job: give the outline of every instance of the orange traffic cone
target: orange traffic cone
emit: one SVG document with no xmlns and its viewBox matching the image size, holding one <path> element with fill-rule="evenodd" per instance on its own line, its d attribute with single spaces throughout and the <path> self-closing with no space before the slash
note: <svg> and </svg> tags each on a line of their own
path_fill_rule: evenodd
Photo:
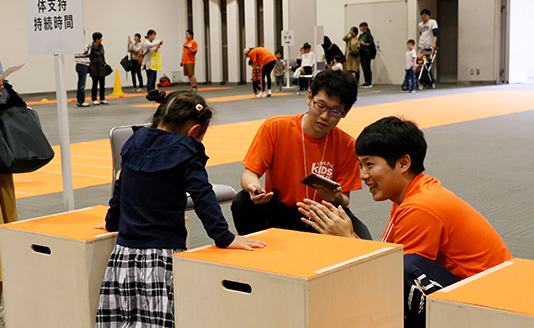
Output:
<svg viewBox="0 0 534 328">
<path fill-rule="evenodd" d="M 115 81 L 113 92 L 111 95 L 116 96 L 124 96 L 124 93 L 123 93 L 120 81 L 119 72 L 116 68 Z"/>
</svg>

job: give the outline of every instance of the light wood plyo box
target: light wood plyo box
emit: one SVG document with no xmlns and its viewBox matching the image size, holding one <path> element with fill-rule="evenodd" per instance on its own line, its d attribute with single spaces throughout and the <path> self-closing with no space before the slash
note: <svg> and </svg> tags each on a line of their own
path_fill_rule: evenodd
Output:
<svg viewBox="0 0 534 328">
<path fill-rule="evenodd" d="M 403 249 L 401 245 L 277 229 L 268 229 L 248 237 L 267 242 L 266 248 L 251 251 L 222 249 L 211 246 L 175 254 L 173 258 L 176 327 L 193 327 L 197 328 L 212 327 L 255 327 L 292 327 L 358 327 L 403 328 Z"/>
<path fill-rule="evenodd" d="M 7 327 L 12 328 L 75 328 L 94 327 L 100 287 L 110 254 L 116 242 L 116 233 L 109 233 L 104 230 L 93 229 L 95 226 L 104 222 L 107 209 L 104 205 L 30 220 L 20 221 L 0 226 L 1 255 Z"/>
<path fill-rule="evenodd" d="M 534 260 L 513 259 L 502 264 L 454 284 L 432 294 L 427 297 L 427 328 L 479 328 L 501 328 L 505 327 L 522 328 L 534 328 Z"/>
</svg>

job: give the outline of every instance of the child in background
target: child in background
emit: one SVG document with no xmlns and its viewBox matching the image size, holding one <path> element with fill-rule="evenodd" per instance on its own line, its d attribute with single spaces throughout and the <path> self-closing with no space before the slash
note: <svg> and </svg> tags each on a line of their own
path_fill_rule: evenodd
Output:
<svg viewBox="0 0 534 328">
<path fill-rule="evenodd" d="M 282 60 L 282 56 L 281 51 L 276 51 L 275 56 L 277 61 L 276 62 L 273 70 L 275 78 L 275 82 L 278 87 L 278 92 L 282 91 L 283 82 L 284 80 L 284 69 L 286 69 L 290 70 L 291 68 L 286 66 L 285 62 Z"/>
<path fill-rule="evenodd" d="M 413 39 L 407 40 L 407 47 L 408 49 L 406 53 L 405 77 L 406 92 L 415 93 L 416 83 L 416 75 L 415 77 L 417 55 L 415 49 L 414 50 L 415 42 Z"/>
<path fill-rule="evenodd" d="M 207 159 L 202 141 L 210 122 L 212 111 L 201 96 L 192 91 L 177 91 L 168 95 L 158 90 L 151 90 L 146 99 L 161 103 L 152 118 L 152 127 L 138 127 L 122 148 L 122 168 L 120 176 L 116 182 L 106 219 L 105 230 L 119 232 L 116 245 L 110 257 L 101 288 L 95 327 L 174 327 L 174 304 L 172 254 L 185 250 L 187 232 L 184 221 L 188 191 L 194 202 L 194 209 L 208 233 L 218 247 L 251 250 L 255 247 L 263 247 L 265 243 L 234 235 L 230 232 L 208 178 L 205 166 Z M 105 228 L 102 224 L 96 228 Z"/>
<path fill-rule="evenodd" d="M 258 65 L 254 69 L 254 64 L 251 59 L 250 61 L 249 59 L 249 64 L 252 68 L 252 76 L 251 80 L 253 85 L 253 89 L 254 95 L 259 96 L 261 91 L 261 82 L 262 72 L 261 67 L 262 66 Z"/>
<path fill-rule="evenodd" d="M 343 58 L 341 56 L 337 55 L 335 57 L 334 55 L 333 61 L 332 70 L 343 70 L 343 63 L 342 65 Z"/>
</svg>

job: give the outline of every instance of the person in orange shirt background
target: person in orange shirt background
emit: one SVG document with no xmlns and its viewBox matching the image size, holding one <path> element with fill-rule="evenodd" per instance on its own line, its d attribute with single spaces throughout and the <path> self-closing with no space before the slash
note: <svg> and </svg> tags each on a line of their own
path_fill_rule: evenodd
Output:
<svg viewBox="0 0 534 328">
<path fill-rule="evenodd" d="M 197 86 L 196 79 L 194 71 L 195 67 L 195 60 L 196 54 L 198 50 L 198 46 L 197 42 L 193 38 L 194 34 L 189 28 L 186 32 L 186 41 L 183 46 L 183 55 L 181 63 L 181 67 L 183 65 L 184 75 L 188 77 L 192 92 L 193 91 L 197 91 Z"/>
<path fill-rule="evenodd" d="M 257 96 L 258 98 L 271 97 L 271 73 L 276 63 L 276 58 L 274 54 L 270 51 L 263 47 L 258 47 L 254 48 L 244 48 L 244 58 L 250 58 L 254 65 L 254 69 L 258 65 L 262 67 L 261 92 Z M 267 90 L 266 92 L 265 85 L 265 79 L 267 79 Z"/>
<path fill-rule="evenodd" d="M 389 200 L 393 202 L 389 220 L 381 240 L 404 245 L 404 259 L 405 327 L 425 327 L 425 300 L 427 295 L 446 286 L 498 265 L 512 258 L 511 253 L 499 235 L 486 219 L 472 207 L 453 193 L 442 186 L 440 181 L 423 173 L 427 144 L 422 131 L 412 122 L 396 117 L 386 117 L 366 127 L 356 140 L 355 149 L 360 165 L 360 177 L 368 187 L 373 199 L 379 201 Z M 300 210 L 307 218 L 303 220 L 322 233 L 357 238 L 348 217 L 343 211 L 325 202 L 321 204 L 307 199 L 304 203 L 299 203 Z"/>
</svg>

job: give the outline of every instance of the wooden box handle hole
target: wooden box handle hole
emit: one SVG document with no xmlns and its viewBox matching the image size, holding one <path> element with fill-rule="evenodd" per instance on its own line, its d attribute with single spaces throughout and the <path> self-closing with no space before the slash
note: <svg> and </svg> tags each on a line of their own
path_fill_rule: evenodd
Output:
<svg viewBox="0 0 534 328">
<path fill-rule="evenodd" d="M 249 284 L 233 281 L 227 280 L 223 280 L 222 283 L 223 287 L 228 290 L 244 293 L 249 294 L 253 293 L 252 292 L 252 288 Z"/>
<path fill-rule="evenodd" d="M 51 250 L 49 247 L 40 245 L 32 244 L 31 247 L 34 252 L 47 255 L 51 255 Z"/>
</svg>

